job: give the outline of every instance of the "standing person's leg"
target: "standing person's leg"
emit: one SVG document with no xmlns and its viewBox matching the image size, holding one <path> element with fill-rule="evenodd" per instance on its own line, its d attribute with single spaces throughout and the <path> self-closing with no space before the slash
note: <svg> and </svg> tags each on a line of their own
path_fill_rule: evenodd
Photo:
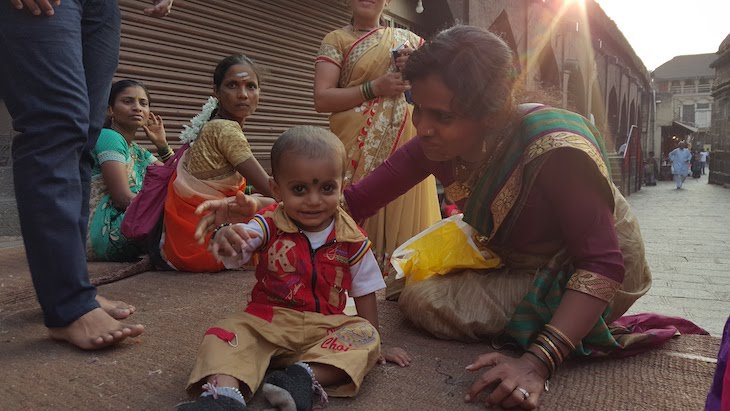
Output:
<svg viewBox="0 0 730 411">
<path fill-rule="evenodd" d="M 34 285 L 45 319 L 53 337 L 67 340 L 82 348 L 97 348 L 143 332 L 141 326 L 124 326 L 100 309 L 96 299 L 96 290 L 89 282 L 85 258 L 86 220 L 88 216 L 88 173 L 82 176 L 82 153 L 89 142 L 90 124 L 89 94 L 86 82 L 82 46 L 87 44 L 81 33 L 103 38 L 118 37 L 119 22 L 116 2 L 97 1 L 116 11 L 102 17 L 106 19 L 105 28 L 98 28 L 92 33 L 82 29 L 85 8 L 96 2 L 67 1 L 58 6 L 53 17 L 36 17 L 23 10 L 14 10 L 8 1 L 0 3 L 0 75 L 3 95 L 19 135 L 15 137 L 12 147 L 15 187 L 22 232 Z M 108 89 L 110 77 L 103 88 Z"/>
<path fill-rule="evenodd" d="M 676 187 L 676 189 L 680 189 L 682 184 L 681 182 L 681 178 L 680 174 L 673 174 L 674 180 Z"/>
</svg>

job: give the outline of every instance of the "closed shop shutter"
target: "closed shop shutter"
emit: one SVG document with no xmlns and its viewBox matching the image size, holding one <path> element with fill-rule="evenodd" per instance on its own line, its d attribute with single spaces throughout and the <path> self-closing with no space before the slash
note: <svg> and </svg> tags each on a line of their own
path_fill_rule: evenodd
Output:
<svg viewBox="0 0 730 411">
<path fill-rule="evenodd" d="M 122 17 L 122 37 L 119 68 L 115 79 L 128 78 L 142 81 L 150 90 L 153 111 L 164 118 L 169 142 L 174 146 L 179 144 L 178 137 L 183 125 L 198 112 L 212 91 L 212 73 L 218 61 L 229 54 L 243 53 L 254 59 L 268 72 L 263 79 L 259 109 L 246 123 L 244 131 L 252 146 L 256 157 L 267 167 L 269 162 L 269 151 L 274 139 L 288 127 L 305 124 L 327 127 L 327 115 L 315 113 L 312 93 L 314 68 L 313 63 L 321 41 L 326 33 L 347 23 L 351 15 L 347 2 L 335 1 L 298 0 L 254 1 L 188 0 L 177 4 L 169 18 L 157 19 L 144 16 L 140 11 L 150 3 L 146 1 L 119 0 Z"/>
</svg>

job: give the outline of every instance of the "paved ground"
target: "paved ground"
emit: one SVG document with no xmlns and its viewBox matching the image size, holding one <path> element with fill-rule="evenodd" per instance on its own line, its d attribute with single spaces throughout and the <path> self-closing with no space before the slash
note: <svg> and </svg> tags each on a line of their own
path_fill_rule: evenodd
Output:
<svg viewBox="0 0 730 411">
<path fill-rule="evenodd" d="M 682 190 L 676 190 L 673 182 L 659 182 L 655 187 L 645 187 L 628 198 L 640 223 L 646 247 L 647 258 L 654 277 L 653 285 L 648 294 L 638 300 L 628 313 L 649 311 L 684 317 L 693 321 L 715 336 L 720 336 L 725 322 L 730 314 L 730 210 L 730 189 L 708 184 L 706 175 L 698 180 L 690 178 L 686 181 Z"/>
</svg>

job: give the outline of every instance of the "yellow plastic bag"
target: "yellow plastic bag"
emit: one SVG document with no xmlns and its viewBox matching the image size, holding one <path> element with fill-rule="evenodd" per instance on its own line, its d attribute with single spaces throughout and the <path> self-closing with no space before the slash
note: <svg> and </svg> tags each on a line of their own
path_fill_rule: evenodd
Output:
<svg viewBox="0 0 730 411">
<path fill-rule="evenodd" d="M 440 221 L 418 234 L 404 243 L 393 252 L 391 262 L 397 273 L 396 279 L 405 277 L 407 283 L 422 281 L 436 274 L 442 275 L 455 270 L 464 269 L 483 269 L 499 267 L 502 260 L 494 253 L 482 246 L 477 246 L 475 239 L 479 235 L 473 228 L 463 221 L 463 214 L 458 214 Z"/>
</svg>

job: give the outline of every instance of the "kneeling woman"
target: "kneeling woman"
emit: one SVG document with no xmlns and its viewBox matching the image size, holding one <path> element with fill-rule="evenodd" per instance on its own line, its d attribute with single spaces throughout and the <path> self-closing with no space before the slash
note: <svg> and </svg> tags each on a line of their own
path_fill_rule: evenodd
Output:
<svg viewBox="0 0 730 411">
<path fill-rule="evenodd" d="M 478 357 L 467 369 L 474 371 L 487 368 L 469 389 L 466 398 L 473 401 L 485 387 L 496 385 L 484 402 L 505 407 L 536 408 L 550 376 L 568 355 L 604 354 L 627 347 L 627 341 L 607 327 L 648 290 L 651 281 L 640 232 L 626 202 L 611 182 L 603 141 L 591 122 L 574 113 L 537 104 L 516 105 L 513 98 L 514 78 L 512 50 L 497 36 L 478 27 L 458 26 L 442 32 L 410 56 L 405 70 L 415 104 L 413 120 L 419 134 L 363 179 L 345 191 L 348 208 L 359 222 L 433 173 L 446 188 L 446 196 L 464 210 L 464 219 L 481 234 L 482 244 L 497 253 L 505 263 L 502 269 L 487 271 L 468 270 L 435 277 L 406 286 L 398 302 L 406 318 L 437 337 L 469 341 L 507 334 L 526 350 L 521 357 L 515 358 L 492 352 Z M 208 203 L 199 210 L 212 209 L 216 213 L 200 223 L 201 232 L 223 218 L 234 201 Z"/>
</svg>

